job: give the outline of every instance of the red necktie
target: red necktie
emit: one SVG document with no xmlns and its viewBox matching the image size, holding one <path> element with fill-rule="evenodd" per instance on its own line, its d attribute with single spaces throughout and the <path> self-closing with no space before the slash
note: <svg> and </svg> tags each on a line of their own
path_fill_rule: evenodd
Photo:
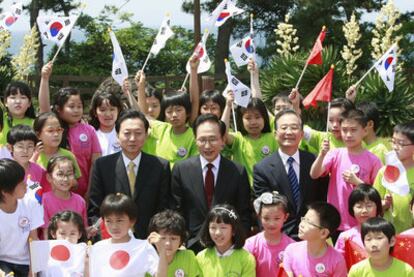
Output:
<svg viewBox="0 0 414 277">
<path fill-rule="evenodd" d="M 208 168 L 206 173 L 204 185 L 205 185 L 205 193 L 207 201 L 208 208 L 210 209 L 214 193 L 214 174 L 212 170 L 213 166 L 214 165 L 210 163 L 206 165 Z"/>
</svg>

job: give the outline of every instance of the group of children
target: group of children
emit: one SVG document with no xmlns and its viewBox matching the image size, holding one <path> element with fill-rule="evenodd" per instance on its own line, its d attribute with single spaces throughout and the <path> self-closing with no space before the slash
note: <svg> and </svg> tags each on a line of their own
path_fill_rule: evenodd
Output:
<svg viewBox="0 0 414 277">
<path fill-rule="evenodd" d="M 282 227 L 289 215 L 287 198 L 277 192 L 266 192 L 252 202 L 263 231 L 248 238 L 241 227 L 240 219 L 234 208 L 228 205 L 218 205 L 211 208 L 200 233 L 200 241 L 207 248 L 196 255 L 183 247 L 186 239 L 186 226 L 183 217 L 174 211 L 167 210 L 155 215 L 149 226 L 150 234 L 147 241 L 136 240 L 130 231 L 136 220 L 136 206 L 130 198 L 122 194 L 108 195 L 101 206 L 101 215 L 111 238 L 97 242 L 97 244 L 137 244 L 142 251 L 143 266 L 137 268 L 137 275 L 176 276 L 279 276 L 283 273 L 292 276 L 386 276 L 394 273 L 398 276 L 413 276 L 412 267 L 390 256 L 396 234 L 403 232 L 413 233 L 413 213 L 412 208 L 414 184 L 414 121 L 396 125 L 391 142 L 393 150 L 405 169 L 410 192 L 402 195 L 389 191 L 383 186 L 385 170 L 385 154 L 392 149 L 386 141 L 375 136 L 378 125 L 378 110 L 374 103 L 361 103 L 356 107 L 349 99 L 333 99 L 328 112 L 330 132 L 316 131 L 305 125 L 303 138 L 299 147 L 317 156 L 309 174 L 313 178 L 329 175 L 327 202 L 311 203 L 299 226 L 299 238 L 303 241 L 297 242 L 282 233 Z M 28 239 L 64 239 L 76 244 L 96 235 L 96 226 L 89 226 L 86 213 L 88 184 L 91 167 L 99 156 L 121 151 L 115 129 L 115 123 L 124 106 L 117 95 L 107 92 L 94 95 L 89 115 L 89 125 L 83 118 L 84 104 L 79 91 L 72 88 L 61 88 L 50 104 L 49 81 L 53 65 L 49 62 L 42 70 L 39 97 L 39 116 L 35 116 L 30 88 L 23 82 L 11 82 L 5 90 L 0 143 L 0 198 L 0 269 L 6 273 L 14 272 L 16 276 L 27 276 L 29 269 Z M 142 151 L 168 159 L 172 168 L 176 162 L 198 154 L 191 124 L 199 114 L 211 113 L 222 119 L 227 125 L 226 142 L 222 154 L 245 166 L 251 183 L 254 165 L 277 150 L 278 144 L 274 137 L 275 119 L 262 100 L 258 86 L 252 89 L 253 94 L 247 106 L 234 109 L 238 132 L 232 132 L 230 121 L 234 97 L 231 91 L 224 96 L 219 91 L 206 91 L 198 96 L 197 70 L 198 60 L 191 58 L 190 94 L 183 91 L 168 93 L 146 92 L 145 75 L 140 71 L 134 79 L 138 88 L 138 101 L 133 98 L 127 80 L 122 88 L 131 106 L 140 109 L 150 121 L 150 131 Z M 284 109 L 293 109 L 300 114 L 300 96 L 297 90 L 275 96 L 272 102 L 274 114 Z M 366 250 L 369 258 L 353 266 L 347 265 L 344 258 L 346 240 L 350 240 Z M 249 69 L 256 80 L 252 84 L 259 84 L 257 66 L 250 60 Z"/>
</svg>

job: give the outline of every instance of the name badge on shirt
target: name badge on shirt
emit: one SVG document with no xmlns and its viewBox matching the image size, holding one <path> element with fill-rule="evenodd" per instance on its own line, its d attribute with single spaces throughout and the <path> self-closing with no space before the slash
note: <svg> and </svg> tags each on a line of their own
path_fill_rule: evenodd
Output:
<svg viewBox="0 0 414 277">
<path fill-rule="evenodd" d="M 178 156 L 182 158 L 183 157 L 185 157 L 187 153 L 187 149 L 183 147 L 179 147 L 181 148 L 178 148 L 177 153 Z"/>
<path fill-rule="evenodd" d="M 30 232 L 30 221 L 27 217 L 23 216 L 19 216 L 18 220 L 18 224 L 21 229 L 21 230 L 23 233 L 26 232 Z"/>
<path fill-rule="evenodd" d="M 183 269 L 177 269 L 174 274 L 175 277 L 185 277 L 185 273 L 184 273 Z"/>
<path fill-rule="evenodd" d="M 324 273 L 326 269 L 325 265 L 322 263 L 318 263 L 317 265 L 316 263 L 315 269 L 317 273 Z"/>
<path fill-rule="evenodd" d="M 266 145 L 262 147 L 261 151 L 263 155 L 268 155 L 270 153 L 270 149 L 269 146 Z"/>
</svg>

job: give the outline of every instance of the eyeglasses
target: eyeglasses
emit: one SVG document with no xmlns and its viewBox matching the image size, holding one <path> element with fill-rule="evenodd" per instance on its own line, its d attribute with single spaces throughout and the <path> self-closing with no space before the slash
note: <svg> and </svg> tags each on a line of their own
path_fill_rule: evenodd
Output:
<svg viewBox="0 0 414 277">
<path fill-rule="evenodd" d="M 414 145 L 413 143 L 404 143 L 404 142 L 400 140 L 400 141 L 394 139 L 390 139 L 389 142 L 394 145 L 396 146 L 403 147 L 407 146 Z"/>
<path fill-rule="evenodd" d="M 30 152 L 34 151 L 34 148 L 36 147 L 32 146 L 27 146 L 27 147 L 20 145 L 14 145 L 14 147 L 13 147 L 15 151 L 20 152 Z"/>
<path fill-rule="evenodd" d="M 197 139 L 197 144 L 204 146 L 205 145 L 208 143 L 211 145 L 217 145 L 219 142 L 220 141 L 216 138 L 200 138 L 202 139 Z"/>
<path fill-rule="evenodd" d="M 301 217 L 301 222 L 305 222 L 307 224 L 319 229 L 323 229 L 326 227 L 323 227 L 314 223 L 313 224 L 310 220 L 305 217 Z"/>
</svg>

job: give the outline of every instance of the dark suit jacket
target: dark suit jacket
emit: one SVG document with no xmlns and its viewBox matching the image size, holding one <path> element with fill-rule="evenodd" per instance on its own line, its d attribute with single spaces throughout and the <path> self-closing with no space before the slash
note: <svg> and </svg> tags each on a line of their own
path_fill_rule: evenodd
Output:
<svg viewBox="0 0 414 277">
<path fill-rule="evenodd" d="M 198 155 L 176 163 L 172 171 L 172 208 L 180 211 L 186 220 L 187 228 L 190 234 L 187 246 L 190 247 L 199 240 L 198 233 L 209 211 L 204 190 L 204 183 L 200 159 Z M 237 211 L 246 230 L 250 230 L 250 218 L 251 214 L 250 201 L 250 188 L 246 171 L 243 167 L 223 157 L 221 157 L 212 205 L 226 203 L 232 205 Z"/>
<path fill-rule="evenodd" d="M 319 194 L 320 189 L 318 180 L 313 180 L 310 176 L 310 169 L 315 159 L 314 155 L 308 152 L 299 150 L 300 167 L 299 174 L 301 201 L 300 207 L 296 207 L 286 170 L 278 151 L 277 151 L 270 156 L 265 158 L 260 162 L 254 166 L 253 179 L 253 188 L 256 197 L 259 197 L 262 193 L 267 192 L 277 191 L 288 198 L 288 206 L 290 215 L 283 227 L 283 231 L 290 236 L 296 238 L 301 217 L 305 214 L 307 210 L 306 206 L 312 202 L 319 200 Z"/>
<path fill-rule="evenodd" d="M 138 217 L 135 227 L 135 235 L 140 239 L 145 239 L 148 234 L 148 225 L 152 216 L 163 209 L 168 208 L 170 193 L 170 179 L 171 175 L 168 161 L 142 152 L 142 155 L 137 174 L 135 186 L 135 192 L 132 198 L 137 206 Z M 98 158 L 94 164 L 91 176 L 91 182 L 89 190 L 89 200 L 88 215 L 94 222 L 99 216 L 99 208 L 106 195 L 119 192 L 123 193 L 131 197 L 129 182 L 125 165 L 120 151 L 113 154 Z"/>
</svg>

